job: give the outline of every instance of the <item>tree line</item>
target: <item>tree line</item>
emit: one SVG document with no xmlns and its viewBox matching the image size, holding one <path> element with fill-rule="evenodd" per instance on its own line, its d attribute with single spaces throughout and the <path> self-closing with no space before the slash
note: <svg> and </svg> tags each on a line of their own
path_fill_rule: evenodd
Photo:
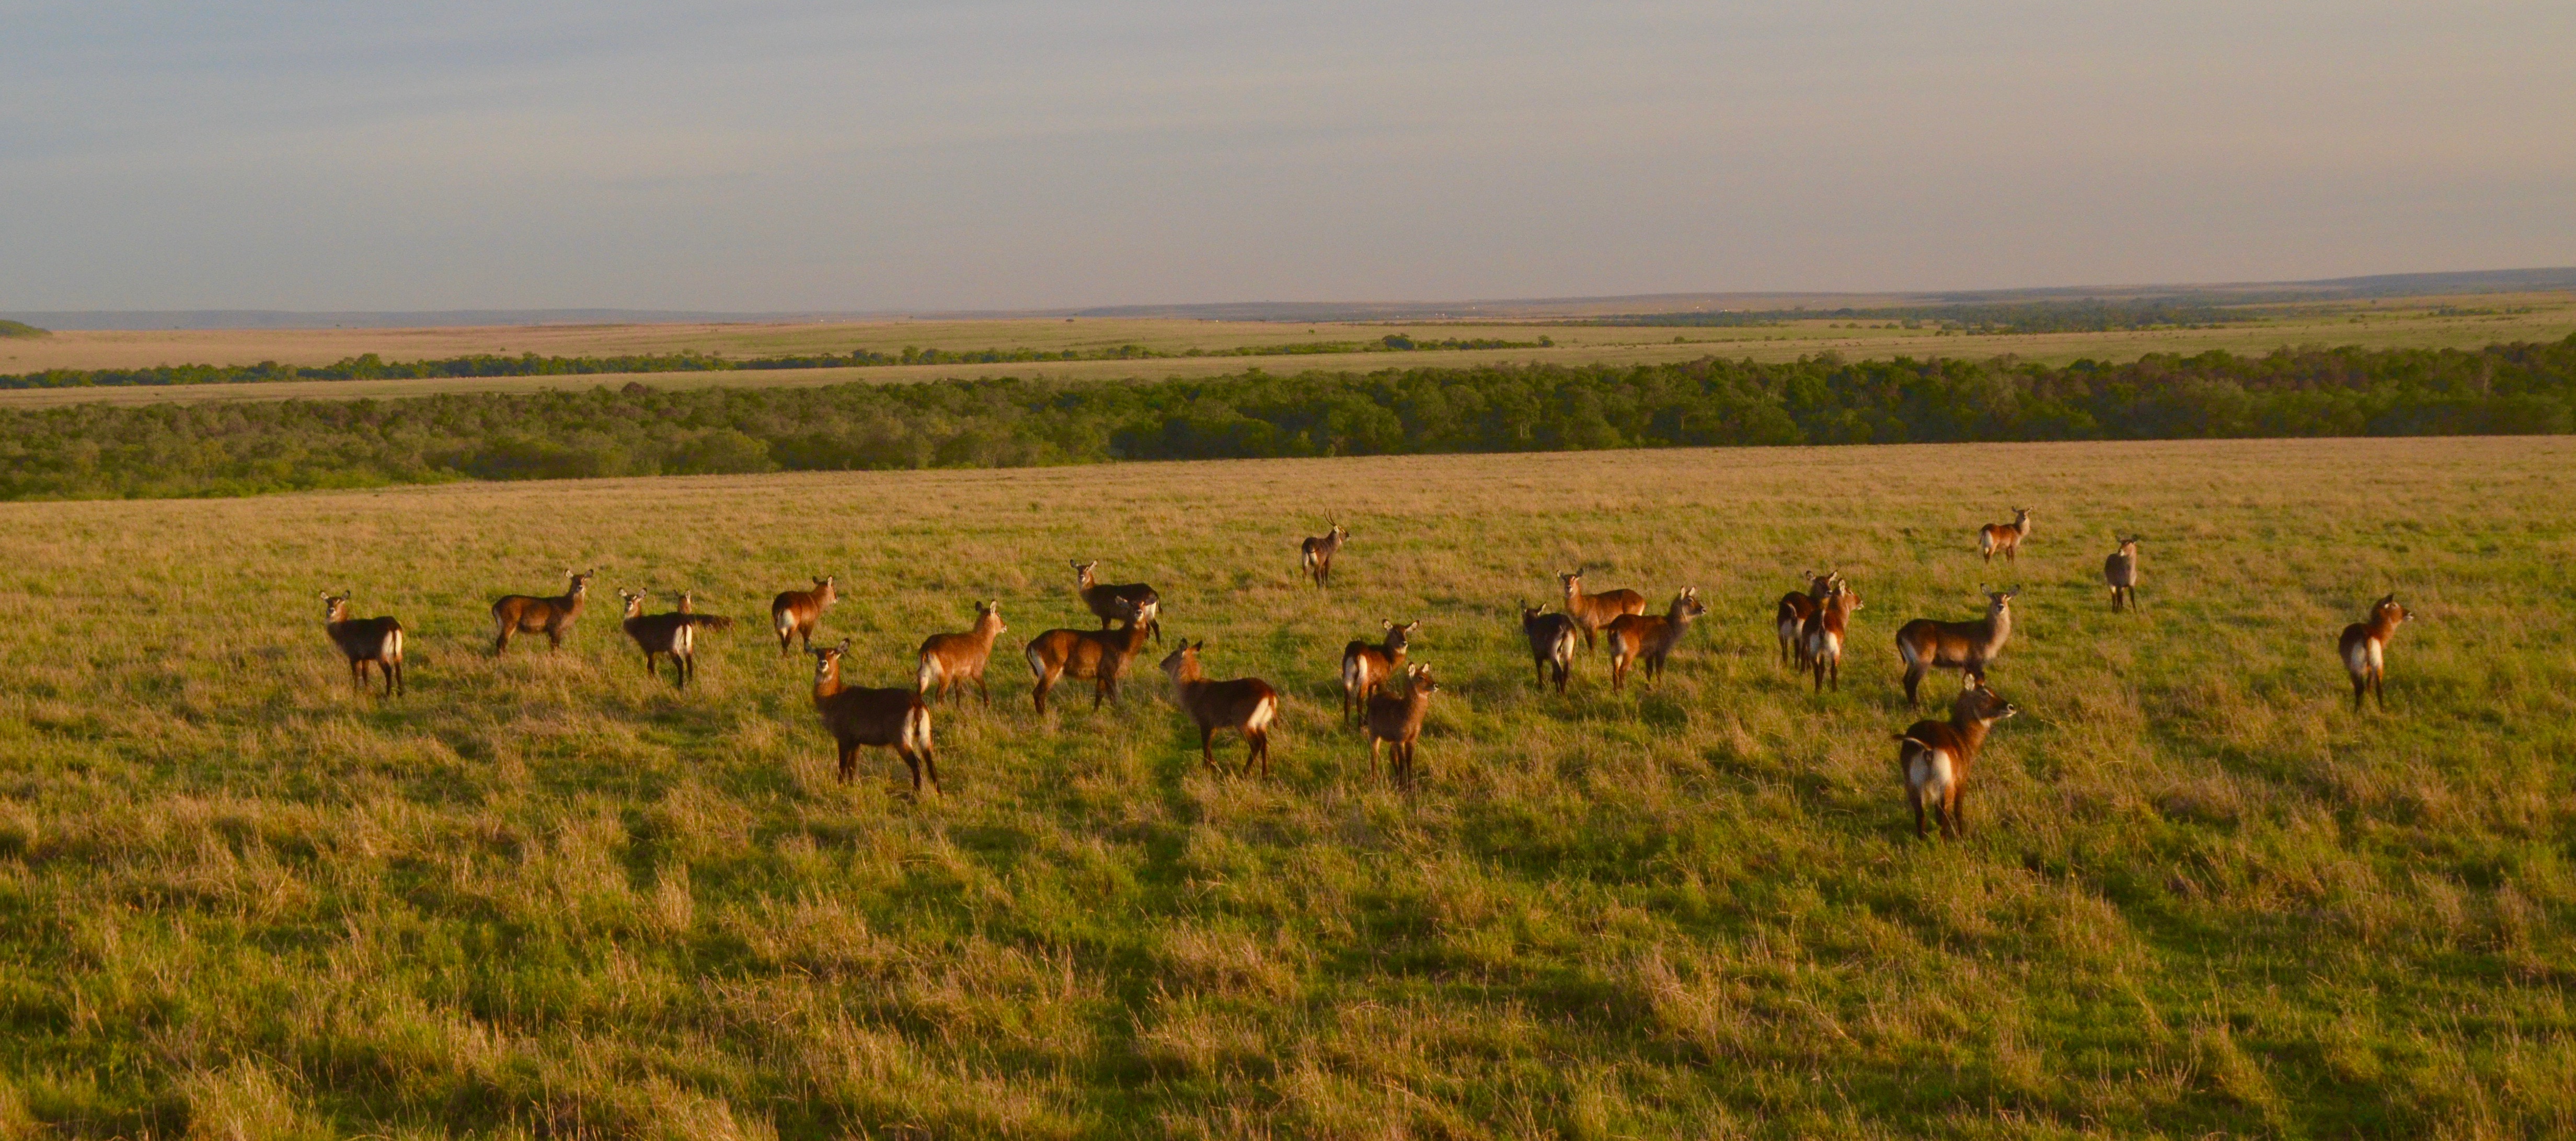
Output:
<svg viewBox="0 0 2576 1141">
<path fill-rule="evenodd" d="M 1640 314 L 1596 318 L 1584 323 L 1596 325 L 1662 327 L 1768 327 L 1806 320 L 1827 319 L 1899 323 L 1908 328 L 1929 327 L 1984 334 L 2020 334 L 2121 331 L 2217 325 L 2255 320 L 2260 314 L 2181 298 L 2155 298 L 2131 300 L 2086 299 L 2063 301 L 1991 303 L 1957 303 L 1869 308 L 1734 310 Z"/>
<path fill-rule="evenodd" d="M 198 496 L 429 482 L 775 471 L 1024 466 L 1166 459 L 1538 451 L 1677 446 L 2394 435 L 2567 433 L 2576 429 L 2576 334 L 2562 341 L 2495 345 L 2479 350 L 2308 348 L 2257 356 L 2152 354 L 2127 363 L 2030 364 L 2013 358 L 1847 361 L 1830 354 L 1780 364 L 1718 359 L 1640 366 L 1525 365 L 1272 375 L 1258 370 L 1216 378 L 1121 382 L 986 380 L 788 388 L 656 389 L 642 383 L 523 394 L 460 394 L 397 400 L 238 402 L 0 410 L 0 498 Z"/>
<path fill-rule="evenodd" d="M 1026 348 L 959 350 L 907 346 L 895 353 L 856 348 L 846 353 L 793 354 L 737 359 L 696 352 L 602 356 L 562 356 L 475 354 L 436 359 L 389 362 L 372 353 L 317 366 L 296 366 L 267 361 L 249 365 L 169 365 L 127 369 L 55 369 L 0 376 L 0 389 L 221 384 L 292 381 L 544 376 L 851 368 L 896 365 L 992 364 L 1226 356 L 1249 357 L 1341 353 L 1540 348 L 1554 345 L 1549 336 L 1526 342 L 1489 338 L 1417 339 L 1401 332 L 1366 341 L 1318 341 L 1208 349 L 1163 350 L 1132 344 L 1086 349 L 1047 350 Z"/>
</svg>

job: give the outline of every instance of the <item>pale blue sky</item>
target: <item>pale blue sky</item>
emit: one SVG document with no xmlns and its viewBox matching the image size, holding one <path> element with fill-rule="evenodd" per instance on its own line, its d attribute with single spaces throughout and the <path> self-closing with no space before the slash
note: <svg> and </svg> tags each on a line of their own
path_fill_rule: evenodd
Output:
<svg viewBox="0 0 2576 1141">
<path fill-rule="evenodd" d="M 2576 3 L 1432 3 L 414 3 L 0 3 L 0 309 L 626 307 L 729 309 L 975 308 L 1246 300 L 1438 299 L 1746 289 L 1848 290 L 2241 280 L 2576 263 Z"/>
</svg>

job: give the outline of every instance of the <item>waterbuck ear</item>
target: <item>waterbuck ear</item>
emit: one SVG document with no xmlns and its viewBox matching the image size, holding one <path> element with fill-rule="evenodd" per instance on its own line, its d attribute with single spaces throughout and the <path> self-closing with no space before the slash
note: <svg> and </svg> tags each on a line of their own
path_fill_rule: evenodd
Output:
<svg viewBox="0 0 2576 1141">
<path fill-rule="evenodd" d="M 1387 631 L 1392 631 L 1397 628 L 1397 624 L 1391 620 L 1382 620 L 1382 628 Z"/>
</svg>

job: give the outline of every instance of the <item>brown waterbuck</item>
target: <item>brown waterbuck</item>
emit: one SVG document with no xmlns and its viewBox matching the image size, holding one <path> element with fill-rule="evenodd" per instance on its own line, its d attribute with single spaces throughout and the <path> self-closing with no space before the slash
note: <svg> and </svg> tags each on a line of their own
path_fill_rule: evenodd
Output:
<svg viewBox="0 0 2576 1141">
<path fill-rule="evenodd" d="M 1224 774 L 1213 758 L 1213 737 L 1220 728 L 1238 731 L 1246 741 L 1247 753 L 1241 773 L 1249 775 L 1257 761 L 1266 780 L 1269 776 L 1269 730 L 1277 715 L 1279 702 L 1276 690 L 1260 678 L 1209 681 L 1202 673 L 1199 655 L 1204 648 L 1204 639 L 1194 643 L 1185 641 L 1159 664 L 1172 680 L 1176 704 L 1191 717 L 1201 732 L 1203 762 L 1212 773 Z"/>
<path fill-rule="evenodd" d="M 1382 691 L 1369 699 L 1364 723 L 1370 740 L 1370 761 L 1373 780 L 1379 771 L 1380 744 L 1391 745 L 1388 774 L 1401 786 L 1411 787 L 1415 776 L 1416 745 L 1427 714 L 1430 696 L 1442 688 L 1431 676 L 1428 664 L 1408 664 L 1404 674 L 1406 685 L 1401 693 Z"/>
<path fill-rule="evenodd" d="M 702 615 L 687 610 L 647 616 L 642 609 L 649 595 L 620 588 L 619 594 L 624 603 L 623 629 L 642 651 L 648 674 L 658 676 L 656 657 L 667 655 L 673 660 L 675 668 L 675 687 L 685 688 L 694 678 L 695 631 L 700 628 L 721 631 L 731 626 L 731 619 L 715 615 Z"/>
<path fill-rule="evenodd" d="M 1540 686 L 1544 689 L 1550 682 L 1551 669 L 1556 693 L 1564 694 L 1578 637 L 1578 629 L 1573 620 L 1561 613 L 1548 613 L 1523 601 L 1520 608 L 1522 628 L 1529 645 Z"/>
<path fill-rule="evenodd" d="M 1094 710 L 1116 695 L 1118 680 L 1145 642 L 1149 628 L 1144 608 L 1130 601 L 1121 616 L 1127 624 L 1117 630 L 1050 629 L 1028 643 L 1023 653 L 1034 675 L 1033 701 L 1040 716 L 1047 711 L 1047 695 L 1061 677 L 1096 680 Z"/>
<path fill-rule="evenodd" d="M 1803 634 L 1806 623 L 1841 578 L 1838 571 L 1830 571 L 1823 575 L 1808 573 L 1809 588 L 1805 591 L 1791 591 L 1782 597 L 1775 612 L 1775 624 L 1781 665 L 1802 669 L 1808 664 L 1805 656 Z"/>
<path fill-rule="evenodd" d="M 1633 590 L 1621 589 L 1595 594 L 1586 593 L 1582 586 L 1583 570 L 1559 574 L 1564 593 L 1563 612 L 1582 630 L 1587 650 L 1597 647 L 1596 633 L 1622 615 L 1643 615 L 1646 605 L 1644 596 Z"/>
<path fill-rule="evenodd" d="M 812 652 L 817 661 L 812 699 L 826 729 L 833 735 L 837 746 L 837 779 L 845 783 L 854 779 L 858 750 L 862 747 L 889 747 L 910 767 L 913 794 L 919 795 L 926 777 L 933 791 L 939 788 L 931 713 L 916 691 L 910 688 L 862 688 L 843 685 L 839 668 L 850 644 L 847 638 L 837 646 Z"/>
<path fill-rule="evenodd" d="M 2032 530 L 2030 508 L 2014 507 L 2015 519 L 2010 523 L 1985 525 L 1979 531 L 1979 545 L 1985 561 L 1990 563 L 1992 558 L 1999 554 L 2007 558 L 2008 562 L 2017 561 L 2017 548 Z"/>
<path fill-rule="evenodd" d="M 2367 622 L 2351 624 L 2344 629 L 2339 640 L 2339 653 L 2353 684 L 2355 712 L 2363 710 L 2365 694 L 2376 700 L 2384 712 L 2384 662 L 2386 649 L 2400 624 L 2411 618 L 2411 613 L 2399 604 L 2392 593 L 2374 603 Z"/>
<path fill-rule="evenodd" d="M 1839 691 L 1839 663 L 1848 629 L 1848 616 L 1863 606 L 1856 588 L 1838 581 L 1803 627 L 1801 652 L 1813 670 L 1816 692 L 1825 691 L 1829 672 L 1834 691 Z"/>
<path fill-rule="evenodd" d="M 1949 622 L 1920 618 L 1907 622 L 1896 634 L 1897 651 L 1906 668 L 1904 684 L 1909 704 L 1917 704 L 1919 683 L 1929 668 L 1960 669 L 1973 676 L 1982 676 L 1987 663 L 1999 654 L 2010 637 L 2011 625 L 2010 603 L 2020 592 L 2018 588 L 2003 592 L 1986 591 L 1989 604 L 1987 616 L 1977 621 Z"/>
<path fill-rule="evenodd" d="M 968 632 L 933 634 L 919 647 L 916 688 L 926 697 L 948 698 L 968 680 L 975 682 L 982 704 L 989 706 L 989 692 L 985 682 L 985 672 L 995 640 L 1007 630 L 996 600 L 977 603 L 977 619 Z"/>
<path fill-rule="evenodd" d="M 558 649 L 583 607 L 589 582 L 594 572 L 569 573 L 569 589 L 564 595 L 552 597 L 509 595 L 495 601 L 489 610 L 497 628 L 493 651 L 496 656 L 504 651 L 514 633 L 543 633 L 548 636 L 550 649 Z"/>
<path fill-rule="evenodd" d="M 1113 621 L 1129 621 L 1131 608 L 1142 615 L 1141 624 L 1149 628 L 1158 643 L 1162 637 L 1159 619 L 1159 593 L 1145 583 L 1103 584 L 1097 582 L 1094 570 L 1099 564 L 1095 562 L 1071 562 L 1077 576 L 1078 593 L 1088 609 L 1101 620 L 1101 630 L 1107 630 Z"/>
<path fill-rule="evenodd" d="M 1389 619 L 1382 622 L 1385 633 L 1383 644 L 1374 645 L 1358 638 L 1348 643 L 1342 657 L 1340 670 L 1344 725 L 1350 725 L 1365 710 L 1367 699 L 1379 690 L 1384 683 L 1401 672 L 1405 663 L 1410 633 L 1420 626 L 1420 620 L 1399 624 Z"/>
<path fill-rule="evenodd" d="M 836 576 L 813 577 L 814 589 L 807 591 L 792 590 L 779 593 L 774 599 L 771 608 L 772 629 L 778 638 L 782 658 L 790 653 L 790 641 L 800 639 L 806 652 L 812 652 L 811 639 L 823 611 L 837 601 Z"/>
<path fill-rule="evenodd" d="M 2116 613 L 2126 608 L 2134 611 L 2137 605 L 2135 589 L 2140 573 L 2137 545 L 2140 541 L 2138 537 L 2118 538 L 2118 549 L 2105 559 L 2103 573 L 2110 590 L 2112 610 Z"/>
<path fill-rule="evenodd" d="M 1698 599 L 1695 586 L 1681 591 L 1662 617 L 1626 613 L 1611 621 L 1606 629 L 1612 658 L 1612 679 L 1614 691 L 1623 688 L 1625 677 L 1638 662 L 1643 661 L 1647 683 L 1651 685 L 1659 679 L 1667 659 L 1694 619 L 1706 613 L 1706 606 Z"/>
<path fill-rule="evenodd" d="M 352 619 L 348 612 L 350 593 L 345 591 L 337 596 L 324 591 L 320 595 L 326 606 L 326 633 L 347 659 L 355 687 L 362 692 L 366 690 L 368 669 L 371 663 L 382 676 L 386 697 L 406 692 L 403 676 L 403 628 L 394 617 Z"/>
<path fill-rule="evenodd" d="M 1955 839 L 1964 827 L 1964 789 L 1972 765 L 1994 722 L 2017 715 L 2018 709 L 2001 698 L 1977 676 L 1969 675 L 1947 722 L 1921 720 L 1893 738 L 1899 743 L 1899 762 L 1919 838 L 1928 838 L 1926 823 L 1927 803 L 1939 821 L 1943 836 Z"/>
<path fill-rule="evenodd" d="M 1329 586 L 1332 560 L 1349 535 L 1336 519 L 1331 521 L 1325 536 L 1304 538 L 1301 545 L 1301 566 L 1316 587 Z"/>
</svg>

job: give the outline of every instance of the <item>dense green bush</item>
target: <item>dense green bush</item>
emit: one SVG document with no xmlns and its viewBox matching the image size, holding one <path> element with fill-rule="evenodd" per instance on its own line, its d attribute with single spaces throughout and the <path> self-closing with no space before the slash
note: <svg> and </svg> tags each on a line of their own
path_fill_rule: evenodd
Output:
<svg viewBox="0 0 2576 1141">
<path fill-rule="evenodd" d="M 2263 357 L 2150 355 L 2126 364 L 2031 365 L 2010 359 L 1846 362 L 1830 355 L 1777 365 L 1715 359 L 1631 367 L 1510 366 L 1274 376 L 1258 371 L 1211 379 L 1123 383 L 994 381 L 662 391 L 644 387 L 376 400 L 65 407 L 0 411 L 0 498 L 217 495 L 430 481 L 806 470 L 1016 466 L 1152 459 L 1576 450 L 1629 447 L 2292 436 L 2565 433 L 2576 429 L 2576 335 L 2562 341 L 2460 350 L 2285 349 Z"/>
</svg>

